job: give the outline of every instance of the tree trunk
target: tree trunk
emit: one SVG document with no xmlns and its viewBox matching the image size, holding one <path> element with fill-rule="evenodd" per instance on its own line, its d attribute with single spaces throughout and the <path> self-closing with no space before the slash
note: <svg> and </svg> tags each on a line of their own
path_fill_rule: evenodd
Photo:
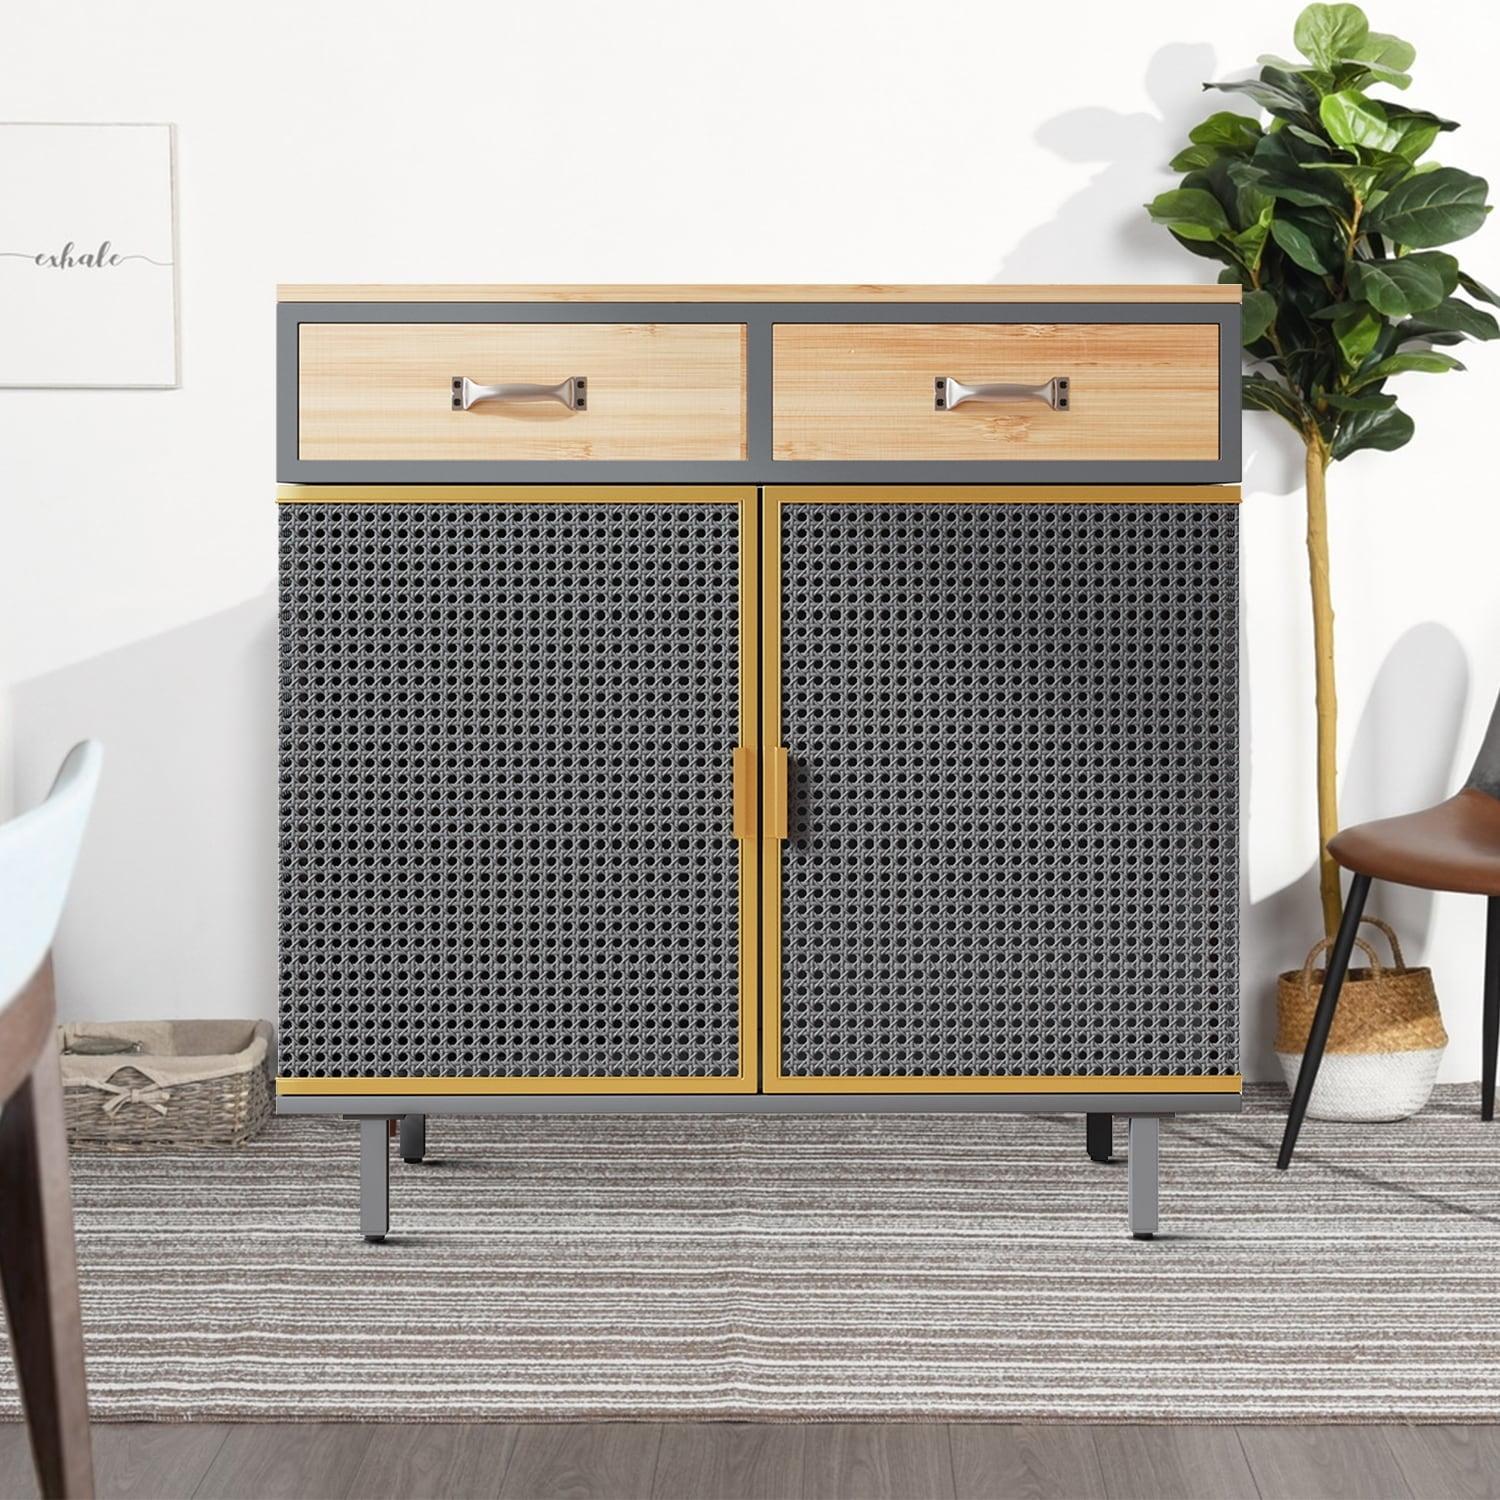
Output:
<svg viewBox="0 0 1500 1500">
<path fill-rule="evenodd" d="M 1319 838 L 1319 886 L 1325 933 L 1331 940 L 1337 931 L 1342 913 L 1342 898 L 1339 868 L 1327 851 L 1327 845 L 1338 830 L 1337 789 L 1337 702 L 1334 649 L 1334 618 L 1330 584 L 1326 492 L 1327 448 L 1314 436 L 1306 446 L 1307 543 L 1313 619 L 1317 737 L 1317 795 Z"/>
</svg>

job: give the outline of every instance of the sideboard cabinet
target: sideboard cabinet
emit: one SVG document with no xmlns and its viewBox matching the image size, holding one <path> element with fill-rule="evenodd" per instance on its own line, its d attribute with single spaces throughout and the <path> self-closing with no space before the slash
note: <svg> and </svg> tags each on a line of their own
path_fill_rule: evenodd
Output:
<svg viewBox="0 0 1500 1500">
<path fill-rule="evenodd" d="M 388 1224 L 389 1121 L 407 1161 L 423 1156 L 427 1115 L 466 1112 L 1023 1110 L 1087 1115 L 1089 1155 L 1110 1159 L 1113 1116 L 1129 1118 L 1129 1224 L 1140 1238 L 1156 1230 L 1159 1122 L 1179 1112 L 1238 1109 L 1238 291 L 1236 287 L 287 287 L 279 300 L 280 660 L 280 1110 L 361 1121 L 362 1232 L 378 1240 Z"/>
</svg>

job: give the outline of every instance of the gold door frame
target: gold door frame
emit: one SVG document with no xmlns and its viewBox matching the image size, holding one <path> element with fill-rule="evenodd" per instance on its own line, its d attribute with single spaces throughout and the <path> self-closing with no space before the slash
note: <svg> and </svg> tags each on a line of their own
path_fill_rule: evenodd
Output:
<svg viewBox="0 0 1500 1500">
<path fill-rule="evenodd" d="M 785 1076 L 781 1069 L 782 843 L 786 835 L 786 748 L 781 745 L 781 508 L 785 505 L 820 503 L 1214 503 L 1239 503 L 1239 486 L 1184 485 L 1180 486 L 878 486 L 769 486 L 762 491 L 762 623 L 761 658 L 764 807 L 760 904 L 762 931 L 762 1091 L 781 1094 L 860 1093 L 880 1094 L 985 1093 L 995 1094 L 1118 1093 L 1240 1093 L 1241 1075 L 1021 1075 Z M 772 820 L 779 806 L 780 825 Z"/>
<path fill-rule="evenodd" d="M 739 1069 L 735 1077 L 667 1076 L 591 1077 L 388 1077 L 276 1078 L 278 1096 L 422 1096 L 508 1094 L 735 1094 L 756 1092 L 759 1080 L 759 871 L 755 838 L 746 824 L 745 796 L 751 789 L 736 775 L 732 831 L 738 846 L 739 886 Z M 732 761 L 738 769 L 745 749 L 758 749 L 759 600 L 759 497 L 756 488 L 737 485 L 556 485 L 534 486 L 439 485 L 328 485 L 279 485 L 278 504 L 359 503 L 734 503 L 739 511 L 739 611 L 740 745 Z"/>
</svg>

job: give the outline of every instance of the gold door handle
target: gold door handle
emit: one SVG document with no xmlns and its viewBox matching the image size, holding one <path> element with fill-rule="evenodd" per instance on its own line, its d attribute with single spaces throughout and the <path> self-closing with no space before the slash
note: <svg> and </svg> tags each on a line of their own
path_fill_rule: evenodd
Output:
<svg viewBox="0 0 1500 1500">
<path fill-rule="evenodd" d="M 765 772 L 765 837 L 781 840 L 788 838 L 789 758 L 786 748 L 777 746 L 768 748 Z"/>
<path fill-rule="evenodd" d="M 740 746 L 733 751 L 733 836 L 739 840 L 761 836 L 783 840 L 788 837 L 789 759 L 784 747 L 771 747 L 767 750 L 764 771 L 765 825 L 763 831 L 759 825 L 759 803 L 760 757 L 755 747 Z"/>
<path fill-rule="evenodd" d="M 733 835 L 738 841 L 757 837 L 757 806 L 758 755 L 754 746 L 735 748 L 733 755 Z"/>
</svg>

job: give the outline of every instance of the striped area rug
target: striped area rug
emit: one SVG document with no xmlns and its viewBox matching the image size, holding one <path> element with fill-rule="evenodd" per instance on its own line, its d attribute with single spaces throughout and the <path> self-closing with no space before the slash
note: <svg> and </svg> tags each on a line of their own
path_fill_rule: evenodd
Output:
<svg viewBox="0 0 1500 1500">
<path fill-rule="evenodd" d="M 79 1155 L 74 1166 L 93 1408 L 101 1419 L 991 1418 L 1009 1420 L 1467 1420 L 1500 1419 L 1500 1125 L 1480 1126 L 1474 1087 L 1444 1089 L 1419 1119 L 1387 1126 L 1308 1125 L 1301 1158 L 1287 1177 L 1271 1169 L 1283 1095 L 1256 1094 L 1245 1117 L 1186 1117 L 1163 1128 L 1163 1238 L 1143 1244 L 1126 1237 L 1124 1167 L 1089 1164 L 1077 1117 L 531 1118 L 431 1122 L 432 1165 L 393 1164 L 391 1240 L 371 1247 L 356 1235 L 356 1130 L 342 1121 L 284 1120 L 238 1154 Z M 7 1368 L 0 1410 L 17 1411 Z"/>
</svg>

